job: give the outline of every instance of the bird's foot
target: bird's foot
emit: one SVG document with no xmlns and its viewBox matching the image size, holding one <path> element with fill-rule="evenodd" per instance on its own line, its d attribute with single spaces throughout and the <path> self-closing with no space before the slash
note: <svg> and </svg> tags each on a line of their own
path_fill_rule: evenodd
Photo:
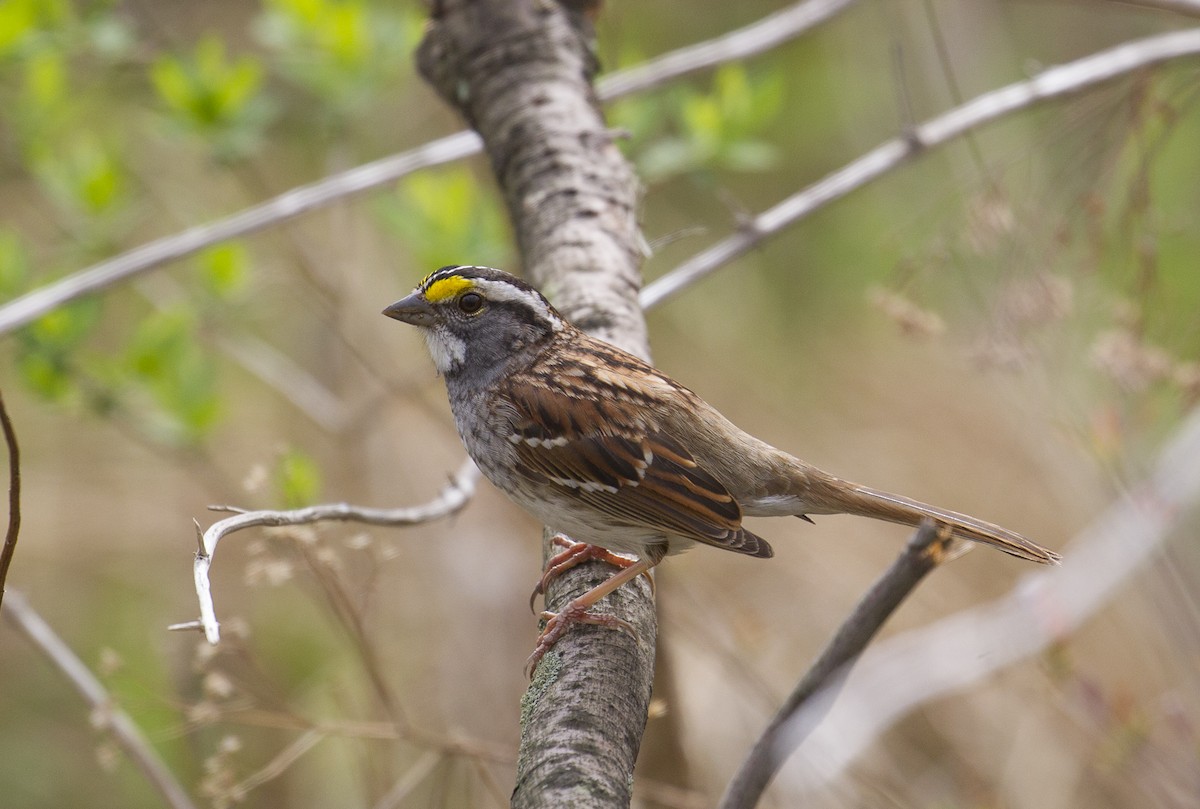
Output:
<svg viewBox="0 0 1200 809">
<path fill-rule="evenodd" d="M 534 650 L 527 659 L 525 667 L 525 675 L 531 679 L 543 656 L 576 624 L 594 625 L 622 631 L 636 640 L 639 636 L 631 624 L 615 616 L 592 612 L 590 608 L 593 602 L 585 595 L 570 602 L 558 613 L 546 611 L 541 613 L 541 618 L 547 622 L 540 634 Z"/>
<path fill-rule="evenodd" d="M 571 600 L 557 613 L 543 611 L 542 616 L 547 622 L 540 635 L 534 650 L 527 660 L 525 669 L 527 676 L 531 676 L 546 652 L 565 635 L 573 625 L 581 623 L 606 627 L 619 630 L 638 640 L 638 633 L 632 624 L 615 616 L 592 612 L 592 608 L 598 601 L 639 576 L 647 574 L 656 562 L 645 559 L 629 564 L 602 583 Z"/>
<path fill-rule="evenodd" d="M 548 560 L 542 575 L 532 592 L 529 601 L 530 611 L 534 613 L 534 604 L 537 597 L 545 593 L 550 582 L 567 571 L 585 562 L 594 560 L 601 561 L 625 570 L 638 562 L 619 555 L 600 546 L 574 541 L 562 533 L 557 533 L 552 540 L 553 544 L 564 549 Z M 646 572 L 646 576 L 653 594 L 654 590 L 653 578 Z"/>
</svg>

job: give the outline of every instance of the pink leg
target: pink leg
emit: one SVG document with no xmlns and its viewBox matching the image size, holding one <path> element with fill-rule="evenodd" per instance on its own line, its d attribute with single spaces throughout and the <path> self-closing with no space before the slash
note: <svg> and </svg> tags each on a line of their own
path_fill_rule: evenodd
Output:
<svg viewBox="0 0 1200 809">
<path fill-rule="evenodd" d="M 635 561 L 618 555 L 600 546 L 575 542 L 560 532 L 553 537 L 552 543 L 565 549 L 548 560 L 542 576 L 530 596 L 529 602 L 531 613 L 534 609 L 534 603 L 537 597 L 543 594 L 551 581 L 572 568 L 587 561 L 596 560 L 624 569 L 636 564 Z M 647 574 L 647 579 L 653 591 L 654 585 L 653 578 Z"/>
<path fill-rule="evenodd" d="M 532 653 L 527 660 L 525 670 L 531 678 L 544 654 L 575 625 L 581 623 L 603 626 L 623 631 L 636 638 L 636 632 L 630 624 L 614 616 L 593 613 L 590 608 L 602 598 L 641 575 L 647 575 L 654 563 L 646 560 L 631 563 L 601 584 L 569 602 L 559 613 L 543 612 L 542 616 L 547 622 Z"/>
</svg>

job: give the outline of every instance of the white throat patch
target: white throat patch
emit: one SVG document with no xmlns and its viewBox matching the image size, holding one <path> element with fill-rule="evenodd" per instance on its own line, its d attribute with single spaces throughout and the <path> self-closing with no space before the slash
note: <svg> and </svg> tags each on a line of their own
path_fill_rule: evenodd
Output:
<svg viewBox="0 0 1200 809">
<path fill-rule="evenodd" d="M 439 373 L 444 375 L 454 370 L 464 362 L 465 358 L 466 346 L 465 341 L 453 334 L 447 328 L 440 326 L 422 329 L 430 355 Z"/>
</svg>

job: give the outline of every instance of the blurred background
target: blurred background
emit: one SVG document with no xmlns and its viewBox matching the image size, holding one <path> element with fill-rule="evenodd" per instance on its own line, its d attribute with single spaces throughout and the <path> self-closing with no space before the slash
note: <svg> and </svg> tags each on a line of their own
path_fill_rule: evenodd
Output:
<svg viewBox="0 0 1200 809">
<path fill-rule="evenodd" d="M 340 525 L 241 532 L 226 539 L 213 563 L 214 593 L 225 636 L 217 649 L 166 625 L 195 618 L 193 518 L 210 525 L 209 503 L 271 509 L 338 500 L 385 508 L 429 502 L 464 458 L 441 389 L 417 333 L 376 314 L 442 263 L 519 267 L 489 168 L 478 158 L 435 169 L 163 267 L 0 338 L 0 381 L 23 447 L 23 533 L 7 586 L 20 590 L 131 714 L 199 806 L 373 806 L 391 790 L 398 806 L 505 806 L 512 784 L 525 660 L 538 631 L 525 601 L 540 569 L 539 527 L 486 484 L 458 516 L 406 530 Z M 1144 473 L 1200 392 L 1200 62 L 1181 60 L 1016 115 L 906 165 L 782 234 L 648 315 L 656 362 L 751 432 L 836 474 L 1000 522 L 1057 549 Z M 333 0 L 102 2 L 6 0 L 0 13 L 0 302 L 122 252 L 461 127 L 413 71 L 425 10 L 420 4 Z M 643 228 L 654 249 L 644 273 L 656 278 L 762 210 L 918 122 L 988 90 L 1109 46 L 1192 23 L 1147 2 L 866 1 L 790 45 L 611 104 L 608 111 L 644 181 Z M 1089 622 L 1046 653 L 908 715 L 830 786 L 802 798 L 783 784 L 764 805 L 950 807 L 1193 806 L 1200 791 L 1200 556 L 1191 522 Z M 753 739 L 846 613 L 908 538 L 905 529 L 835 517 L 752 523 L 778 551 L 769 563 L 700 548 L 659 568 L 660 675 L 638 776 L 639 806 L 710 806 Z M 6 807 L 152 807 L 162 803 L 59 671 L 7 623 L 0 622 L 0 802 Z M 599 17 L 597 50 L 607 72 L 748 24 L 783 4 L 607 3 Z M 934 573 L 886 626 L 892 635 L 1004 594 L 1029 570 L 1015 559 L 979 550 Z"/>
</svg>

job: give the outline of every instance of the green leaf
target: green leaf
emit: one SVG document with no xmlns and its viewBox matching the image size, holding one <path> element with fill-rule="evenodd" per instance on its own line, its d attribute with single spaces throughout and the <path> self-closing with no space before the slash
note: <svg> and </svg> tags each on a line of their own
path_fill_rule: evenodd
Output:
<svg viewBox="0 0 1200 809">
<path fill-rule="evenodd" d="M 275 478 L 280 498 L 285 508 L 292 509 L 306 506 L 316 501 L 321 489 L 321 473 L 318 465 L 311 457 L 297 449 L 289 448 L 280 458 L 277 464 Z"/>
<path fill-rule="evenodd" d="M 224 43 L 219 37 L 210 34 L 201 39 L 189 57 L 163 56 L 150 68 L 151 80 L 158 96 L 177 124 L 208 141 L 219 159 L 226 160 L 239 157 L 252 150 L 270 116 L 270 104 L 260 95 L 264 72 L 262 65 L 249 55 L 234 60 L 227 57 Z"/>
<path fill-rule="evenodd" d="M 215 298 L 227 300 L 235 297 L 246 288 L 249 261 L 246 247 L 239 242 L 227 242 L 209 248 L 200 253 L 196 260 L 199 266 L 201 283 Z"/>
<path fill-rule="evenodd" d="M 151 314 L 140 323 L 126 348 L 126 364 L 131 374 L 159 409 L 159 438 L 172 442 L 198 443 L 220 419 L 220 403 L 217 395 L 215 366 L 209 354 L 196 338 L 197 322 L 192 308 L 182 304 Z"/>
<path fill-rule="evenodd" d="M 36 173 L 56 201 L 66 209 L 90 219 L 110 216 L 122 208 L 126 198 L 126 185 L 125 174 L 114 151 L 102 144 L 90 133 L 80 133 L 70 147 L 60 152 L 49 149 L 38 149 L 34 156 Z"/>
<path fill-rule="evenodd" d="M 45 48 L 33 55 L 26 63 L 24 82 L 24 102 L 33 109 L 45 110 L 62 103 L 66 97 L 67 83 L 64 59 L 60 52 Z"/>
<path fill-rule="evenodd" d="M 412 174 L 399 183 L 397 197 L 380 201 L 378 209 L 387 223 L 404 241 L 422 266 L 438 266 L 472 257 L 472 261 L 503 263 L 509 252 L 505 220 L 493 198 L 486 194 L 473 174 L 466 167 L 456 166 L 441 170 Z"/>
<path fill-rule="evenodd" d="M 18 54 L 32 46 L 36 47 L 39 34 L 59 28 L 71 19 L 71 8 L 66 0 L 3 0 L 0 4 L 0 57 Z"/>
</svg>

